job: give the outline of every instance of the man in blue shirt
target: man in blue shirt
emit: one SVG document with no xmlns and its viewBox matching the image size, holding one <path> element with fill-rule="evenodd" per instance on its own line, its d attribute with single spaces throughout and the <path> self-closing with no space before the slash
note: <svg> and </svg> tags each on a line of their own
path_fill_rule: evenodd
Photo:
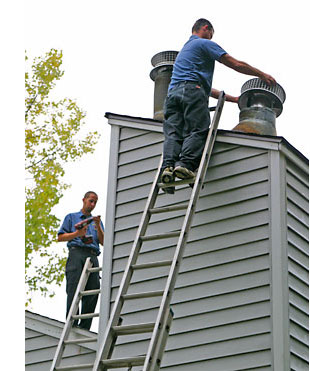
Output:
<svg viewBox="0 0 310 371">
<path fill-rule="evenodd" d="M 100 253 L 100 249 L 99 244 L 103 245 L 104 239 L 104 227 L 99 216 L 93 217 L 93 221 L 81 229 L 76 229 L 74 226 L 81 221 L 92 217 L 91 213 L 97 204 L 98 198 L 97 193 L 90 191 L 84 195 L 82 208 L 80 212 L 71 213 L 66 216 L 58 233 L 58 241 L 67 241 L 67 245 L 69 250 L 69 254 L 66 265 L 66 283 L 67 300 L 66 317 L 68 315 L 77 286 L 87 257 L 90 257 L 94 268 L 99 266 L 97 257 Z M 98 298 L 98 295 L 91 295 L 82 297 L 82 314 L 93 313 L 95 310 Z M 85 290 L 92 290 L 100 288 L 99 273 L 90 273 Z M 76 320 L 73 325 L 89 330 L 93 319 L 82 319 L 79 324 Z M 89 242 L 84 241 L 86 235 L 91 237 Z"/>
<path fill-rule="evenodd" d="M 164 107 L 164 118 L 163 129 L 165 138 L 163 152 L 163 162 L 161 179 L 163 183 L 169 183 L 174 181 L 175 177 L 182 179 L 190 179 L 195 177 L 195 171 L 199 166 L 210 122 L 208 103 L 209 96 L 218 99 L 220 91 L 212 88 L 212 83 L 215 60 L 241 73 L 258 77 L 270 85 L 274 85 L 276 81 L 273 77 L 247 64 L 232 57 L 222 48 L 211 40 L 214 32 L 213 25 L 207 20 L 202 18 L 196 21 L 192 29 L 192 35 L 178 54 L 174 64 L 172 75 Z M 238 98 L 226 94 L 226 101 L 237 103 Z M 168 193 L 174 193 L 174 187 L 168 187 L 163 190 Z"/>
</svg>

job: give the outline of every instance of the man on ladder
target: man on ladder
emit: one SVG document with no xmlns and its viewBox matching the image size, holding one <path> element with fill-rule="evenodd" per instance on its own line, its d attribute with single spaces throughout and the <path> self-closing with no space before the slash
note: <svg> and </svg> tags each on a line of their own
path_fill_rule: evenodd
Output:
<svg viewBox="0 0 310 371">
<path fill-rule="evenodd" d="M 232 57 L 216 43 L 211 41 L 214 31 L 212 24 L 206 19 L 202 18 L 196 21 L 192 29 L 192 35 L 179 53 L 174 64 L 172 75 L 164 108 L 164 114 L 165 118 L 163 128 L 165 138 L 163 152 L 163 160 L 161 182 L 166 183 L 174 182 L 175 177 L 182 179 L 195 178 L 195 172 L 199 165 L 210 123 L 208 100 L 209 96 L 218 99 L 219 91 L 211 88 L 213 76 L 215 60 L 241 73 L 258 77 L 270 85 L 276 84 L 275 78 L 251 66 Z M 237 103 L 238 98 L 226 94 L 226 101 Z M 174 193 L 174 187 L 162 188 L 167 193 Z"/>
<path fill-rule="evenodd" d="M 90 191 L 84 195 L 83 204 L 81 211 L 75 213 L 71 213 L 66 216 L 58 233 L 58 242 L 66 241 L 69 250 L 69 254 L 66 265 L 66 281 L 67 303 L 66 318 L 69 312 L 76 289 L 87 257 L 90 257 L 94 268 L 99 266 L 97 257 L 100 253 L 100 249 L 99 244 L 103 245 L 104 239 L 104 228 L 99 216 L 92 217 L 91 213 L 94 209 L 98 200 L 97 193 Z M 82 302 L 82 314 L 91 313 L 95 311 L 98 295 L 84 296 Z M 100 289 L 99 272 L 91 273 L 86 286 L 87 290 Z M 80 324 L 76 320 L 73 325 L 84 329 L 89 330 L 92 322 L 92 317 L 85 319 L 81 319 Z M 87 219 L 91 222 L 80 228 L 74 227 L 79 223 Z M 87 234 L 88 240 L 84 240 Z"/>
</svg>

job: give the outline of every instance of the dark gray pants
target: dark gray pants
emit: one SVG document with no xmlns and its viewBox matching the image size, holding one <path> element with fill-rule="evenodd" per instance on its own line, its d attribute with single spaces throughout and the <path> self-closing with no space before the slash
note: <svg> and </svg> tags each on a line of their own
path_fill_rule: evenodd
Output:
<svg viewBox="0 0 310 371">
<path fill-rule="evenodd" d="M 168 166 L 183 166 L 193 171 L 198 168 L 206 139 L 208 130 L 210 123 L 210 117 L 208 105 L 208 97 L 203 88 L 195 82 L 181 82 L 169 92 L 166 98 L 164 108 L 164 115 L 165 119 L 163 124 L 163 128 L 165 139 L 163 153 L 163 169 Z"/>
<path fill-rule="evenodd" d="M 67 317 L 70 309 L 77 286 L 87 257 L 90 257 L 94 267 L 99 267 L 97 256 L 93 255 L 85 249 L 78 248 L 69 249 L 69 254 L 66 265 L 66 284 L 67 300 L 66 317 Z M 98 299 L 98 295 L 91 295 L 87 296 L 82 296 L 82 303 L 81 314 L 94 313 Z M 100 288 L 100 284 L 99 273 L 91 273 L 88 279 L 85 290 L 91 290 Z M 79 324 L 77 320 L 73 324 L 89 330 L 91 326 L 92 319 L 82 319 Z M 77 314 L 80 312 L 78 310 Z"/>
</svg>

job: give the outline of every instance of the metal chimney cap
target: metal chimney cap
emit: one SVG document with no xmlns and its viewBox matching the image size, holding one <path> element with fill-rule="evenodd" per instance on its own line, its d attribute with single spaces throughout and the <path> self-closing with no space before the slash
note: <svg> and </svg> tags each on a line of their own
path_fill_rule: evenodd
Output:
<svg viewBox="0 0 310 371">
<path fill-rule="evenodd" d="M 178 51 L 164 51 L 156 54 L 152 57 L 151 62 L 154 67 L 158 67 L 162 65 L 173 65 L 178 53 Z"/>
<path fill-rule="evenodd" d="M 173 65 L 177 56 L 178 52 L 176 51 L 164 51 L 156 54 L 152 57 L 151 62 L 154 67 L 150 73 L 150 77 L 154 82 L 156 78 L 156 75 L 157 77 L 159 71 L 170 70 L 172 71 Z"/>
<path fill-rule="evenodd" d="M 270 107 L 276 114 L 277 117 L 281 114 L 283 106 L 286 96 L 284 89 L 277 82 L 275 86 L 269 86 L 262 80 L 258 78 L 253 78 L 244 83 L 241 89 L 241 93 L 238 104 L 241 111 L 244 108 L 249 107 L 249 97 L 255 106 L 255 101 L 261 102 L 261 97 L 265 96 L 266 98 L 270 100 Z"/>
</svg>

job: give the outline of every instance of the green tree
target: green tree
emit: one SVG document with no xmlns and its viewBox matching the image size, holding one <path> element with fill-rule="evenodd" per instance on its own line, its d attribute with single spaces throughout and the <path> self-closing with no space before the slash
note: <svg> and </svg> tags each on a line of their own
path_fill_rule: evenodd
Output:
<svg viewBox="0 0 310 371">
<path fill-rule="evenodd" d="M 54 294 L 49 285 L 53 283 L 60 285 L 64 277 L 65 257 L 49 247 L 56 239 L 60 221 L 52 212 L 52 208 L 57 205 L 64 192 L 70 185 L 63 183 L 62 179 L 64 175 L 64 164 L 81 158 L 84 154 L 94 152 L 94 147 L 100 135 L 96 132 L 90 132 L 82 137 L 80 131 L 84 119 L 86 115 L 73 100 L 66 98 L 56 102 L 50 98 L 51 92 L 57 81 L 63 76 L 64 72 L 61 68 L 62 62 L 62 51 L 52 49 L 42 57 L 38 57 L 30 61 L 26 54 L 26 62 L 25 85 L 26 89 L 25 104 L 25 120 L 26 128 L 25 132 L 26 184 L 25 221 L 25 248 L 26 306 L 30 303 L 30 292 L 40 290 L 43 296 L 53 296 Z"/>
</svg>

